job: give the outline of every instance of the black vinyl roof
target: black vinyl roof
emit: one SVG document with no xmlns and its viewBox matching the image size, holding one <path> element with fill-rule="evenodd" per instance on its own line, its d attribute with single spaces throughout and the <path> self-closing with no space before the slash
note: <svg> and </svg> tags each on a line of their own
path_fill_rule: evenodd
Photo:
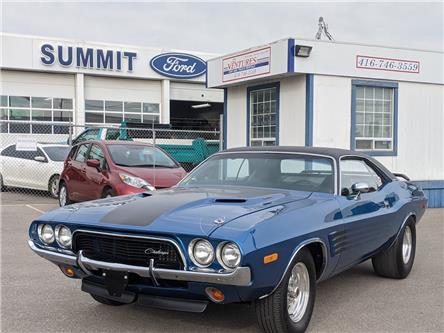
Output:
<svg viewBox="0 0 444 333">
<path fill-rule="evenodd" d="M 330 156 L 337 159 L 345 155 L 352 155 L 357 156 L 364 157 L 368 158 L 369 156 L 362 153 L 350 150 L 337 148 L 319 147 L 292 146 L 291 146 L 261 146 L 257 147 L 247 147 L 231 148 L 224 151 L 225 152 L 247 152 L 252 151 L 259 152 L 263 151 L 272 152 L 274 151 L 277 152 L 305 153 L 310 154 L 317 154 Z"/>
<path fill-rule="evenodd" d="M 254 152 L 269 152 L 288 153 L 315 154 L 329 156 L 337 160 L 344 156 L 350 155 L 359 157 L 364 158 L 368 160 L 387 175 L 390 179 L 396 179 L 396 177 L 381 163 L 375 159 L 368 155 L 360 152 L 345 149 L 324 147 L 316 147 L 294 146 L 260 146 L 258 147 L 244 147 L 232 148 L 222 151 L 223 152 L 231 153 Z"/>
</svg>

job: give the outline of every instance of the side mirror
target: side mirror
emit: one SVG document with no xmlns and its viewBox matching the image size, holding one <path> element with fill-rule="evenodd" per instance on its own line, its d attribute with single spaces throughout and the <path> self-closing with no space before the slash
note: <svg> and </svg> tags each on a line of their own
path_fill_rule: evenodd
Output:
<svg viewBox="0 0 444 333">
<path fill-rule="evenodd" d="M 351 186 L 352 194 L 356 195 L 355 199 L 359 199 L 360 194 L 362 193 L 366 193 L 370 191 L 370 185 L 364 182 L 359 182 L 357 183 L 356 183 Z"/>
<path fill-rule="evenodd" d="M 100 169 L 100 161 L 98 160 L 91 159 L 86 161 L 87 166 L 95 168 L 98 170 Z"/>
<path fill-rule="evenodd" d="M 35 161 L 42 162 L 46 162 L 46 158 L 43 156 L 35 156 L 34 159 Z"/>
</svg>

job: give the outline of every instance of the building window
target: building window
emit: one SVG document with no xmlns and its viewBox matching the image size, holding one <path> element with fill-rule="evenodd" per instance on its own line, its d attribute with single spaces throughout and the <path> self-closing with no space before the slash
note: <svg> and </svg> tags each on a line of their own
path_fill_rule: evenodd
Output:
<svg viewBox="0 0 444 333">
<path fill-rule="evenodd" d="M 2 95 L 0 98 L 0 120 L 23 121 L 23 123 L 1 123 L 1 131 L 4 133 L 18 133 L 59 134 L 65 134 L 69 133 L 69 127 L 62 125 L 52 125 L 51 122 L 66 122 L 67 124 L 73 120 L 73 99 L 61 98 L 26 96 L 10 96 Z M 32 120 L 32 124 L 28 123 Z"/>
<path fill-rule="evenodd" d="M 351 145 L 352 149 L 366 152 L 372 155 L 396 155 L 397 127 L 397 104 L 398 84 L 391 82 L 352 80 L 352 130 Z"/>
<path fill-rule="evenodd" d="M 248 135 L 247 139 L 250 146 L 269 146 L 278 145 L 278 124 L 279 102 L 279 84 L 271 84 L 257 87 L 251 87 L 247 89 L 248 107 Z"/>
<path fill-rule="evenodd" d="M 142 102 L 138 102 L 99 100 L 85 100 L 85 121 L 86 125 L 120 124 L 122 121 L 140 123 L 159 123 L 159 104 Z"/>
</svg>

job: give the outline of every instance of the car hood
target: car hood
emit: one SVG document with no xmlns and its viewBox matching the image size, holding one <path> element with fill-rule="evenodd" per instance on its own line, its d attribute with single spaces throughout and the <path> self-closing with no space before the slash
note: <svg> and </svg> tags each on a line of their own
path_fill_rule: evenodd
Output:
<svg viewBox="0 0 444 333">
<path fill-rule="evenodd" d="M 89 226 L 95 228 L 106 228 L 133 231 L 173 234 L 208 235 L 216 229 L 237 218 L 260 210 L 309 197 L 312 193 L 280 190 L 240 187 L 199 188 L 177 187 L 170 189 L 92 201 L 79 204 L 70 205 L 45 214 L 39 220 L 63 222 Z"/>
<path fill-rule="evenodd" d="M 186 174 L 185 170 L 181 167 L 175 168 L 165 168 L 159 167 L 155 168 L 135 167 L 128 167 L 118 166 L 117 170 L 120 172 L 135 176 L 143 179 L 147 181 L 152 185 L 157 188 L 168 188 L 173 186 L 177 184 Z"/>
</svg>

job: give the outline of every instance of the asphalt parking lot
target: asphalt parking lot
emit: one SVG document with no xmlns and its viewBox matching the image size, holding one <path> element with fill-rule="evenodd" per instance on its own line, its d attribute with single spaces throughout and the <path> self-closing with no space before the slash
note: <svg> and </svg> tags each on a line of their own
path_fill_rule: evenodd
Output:
<svg viewBox="0 0 444 333">
<path fill-rule="evenodd" d="M 203 314 L 182 313 L 146 308 L 133 305 L 121 307 L 110 307 L 96 303 L 89 295 L 80 291 L 80 281 L 65 278 L 57 267 L 33 254 L 26 244 L 29 223 L 42 212 L 58 207 L 56 201 L 48 197 L 31 195 L 15 191 L 1 192 L 1 332 L 211 332 L 259 332 L 252 307 L 246 304 L 219 306 L 211 304 Z M 366 262 L 351 270 L 319 284 L 314 314 L 308 332 L 444 332 L 444 209 L 429 209 L 417 229 L 417 248 L 415 264 L 409 277 L 404 280 L 383 279 L 374 274 L 370 262 Z"/>
</svg>

